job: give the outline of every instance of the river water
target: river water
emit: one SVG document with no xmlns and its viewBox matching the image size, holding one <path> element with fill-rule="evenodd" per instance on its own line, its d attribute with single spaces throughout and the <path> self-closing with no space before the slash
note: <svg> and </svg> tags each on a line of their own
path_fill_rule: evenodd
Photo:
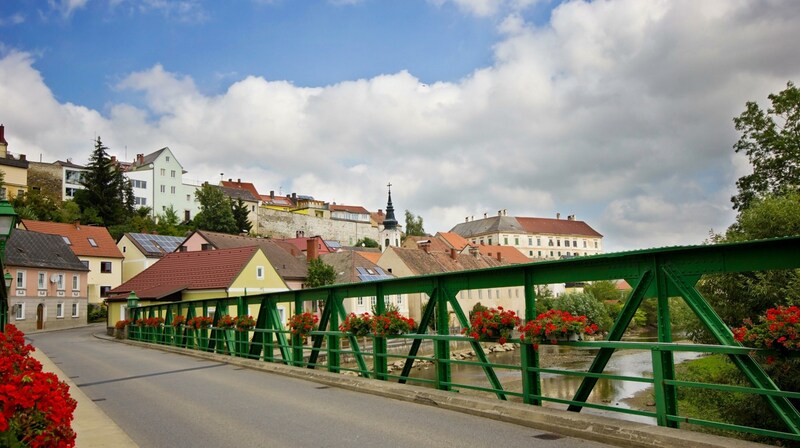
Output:
<svg viewBox="0 0 800 448">
<path fill-rule="evenodd" d="M 559 345 L 551 346 L 542 345 L 540 349 L 540 366 L 550 368 L 586 371 L 596 355 L 597 351 Z M 597 383 L 588 401 L 623 408 L 631 408 L 625 400 L 653 387 L 648 383 L 605 379 L 601 378 Z M 652 360 L 650 351 L 617 350 L 611 358 L 603 373 L 623 376 L 652 378 Z M 572 399 L 583 378 L 578 376 L 569 376 L 553 374 L 541 374 L 542 395 L 549 397 L 564 399 Z M 483 370 L 478 366 L 452 364 L 452 382 L 456 383 L 490 387 Z M 521 374 L 519 370 L 494 369 L 505 391 L 521 391 Z M 520 350 L 487 354 L 490 363 L 520 366 Z M 655 423 L 654 419 L 648 417 L 588 408 L 584 408 L 582 412 L 647 423 Z M 428 368 L 415 369 L 412 373 L 411 377 L 430 379 L 435 379 L 435 370 L 432 366 Z M 675 364 L 700 357 L 701 353 L 675 352 L 674 356 Z M 625 337 L 625 341 L 653 341 L 658 340 L 650 334 L 639 338 Z M 566 405 L 545 402 L 545 406 L 566 409 Z"/>
</svg>

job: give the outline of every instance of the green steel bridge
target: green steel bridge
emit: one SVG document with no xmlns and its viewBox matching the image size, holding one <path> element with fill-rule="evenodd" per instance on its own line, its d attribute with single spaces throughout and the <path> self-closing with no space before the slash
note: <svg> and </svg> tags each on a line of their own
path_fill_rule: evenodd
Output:
<svg viewBox="0 0 800 448">
<path fill-rule="evenodd" d="M 163 317 L 167 324 L 157 328 L 130 326 L 127 333 L 130 339 L 286 364 L 297 368 L 326 369 L 332 372 L 353 371 L 363 377 L 402 383 L 425 382 L 440 390 L 472 389 L 493 394 L 501 401 L 513 397 L 536 407 L 548 402 L 564 404 L 569 411 L 580 412 L 584 407 L 651 417 L 661 426 L 676 428 L 685 423 L 791 440 L 800 442 L 800 414 L 790 400 L 800 399 L 800 393 L 780 390 L 755 359 L 755 350 L 735 342 L 732 332 L 695 287 L 703 275 L 800 268 L 800 236 L 740 243 L 652 249 L 443 274 L 401 278 L 241 297 L 131 307 L 132 318 Z M 604 340 L 565 343 L 580 349 L 595 349 L 596 356 L 588 369 L 581 371 L 540 367 L 539 354 L 534 345 L 521 343 L 519 366 L 490 363 L 481 344 L 463 335 L 449 333 L 449 310 L 464 328 L 470 324 L 456 297 L 461 290 L 516 287 L 524 288 L 524 320 L 535 319 L 536 285 L 625 279 L 633 289 Z M 355 336 L 337 330 L 345 318 L 344 299 L 354 297 L 376 297 L 376 312 L 384 313 L 386 295 L 423 293 L 434 306 L 426 306 L 417 333 L 397 336 L 411 341 L 408 353 L 389 354 L 386 338 L 372 336 L 372 343 L 362 348 Z M 677 388 L 697 388 L 761 396 L 786 427 L 782 430 L 748 427 L 684 416 L 678 408 Z M 750 387 L 684 381 L 676 377 L 674 355 L 678 351 L 725 354 L 750 382 Z M 655 395 L 655 411 L 644 411 L 588 401 L 590 394 L 600 378 L 651 384 Z M 682 297 L 716 340 L 717 344 L 679 344 L 672 342 L 669 297 Z M 289 302 L 297 314 L 306 311 L 314 302 L 323 304 L 318 332 L 313 330 L 309 345 L 282 326 L 277 304 Z M 658 342 L 622 342 L 622 337 L 644 299 L 657 300 Z M 604 370 L 615 352 L 625 350 L 649 350 L 652 362 L 652 378 L 604 374 Z M 547 396 L 541 390 L 542 375 L 580 376 L 583 380 L 571 400 Z M 473 365 L 484 370 L 489 386 L 453 383 L 451 371 L 456 364 Z M 217 320 L 224 315 L 238 316 L 248 314 L 256 316 L 256 328 L 244 332 L 217 328 Z M 214 309 L 214 322 L 208 330 L 169 326 L 174 316 L 206 316 Z M 436 374 L 434 379 L 415 378 L 411 375 L 413 363 L 419 359 L 432 361 Z M 516 371 L 522 383 L 522 392 L 503 389 L 497 370 Z M 471 345 L 477 360 L 450 359 L 453 340 Z M 419 354 L 423 340 L 433 344 L 433 355 Z M 400 359 L 404 366 L 400 373 L 390 373 L 388 365 Z M 433 320 L 437 322 L 435 334 L 428 334 L 427 329 Z M 344 355 L 355 360 L 352 366 L 341 363 Z"/>
</svg>

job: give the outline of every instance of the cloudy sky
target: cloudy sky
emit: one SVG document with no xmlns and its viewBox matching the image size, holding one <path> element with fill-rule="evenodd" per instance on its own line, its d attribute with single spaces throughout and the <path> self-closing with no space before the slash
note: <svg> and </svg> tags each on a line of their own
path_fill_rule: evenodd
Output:
<svg viewBox="0 0 800 448">
<path fill-rule="evenodd" d="M 31 160 L 87 162 L 94 136 L 100 135 L 112 154 L 127 160 L 169 145 L 193 180 L 218 182 L 221 177 L 253 182 L 261 192 L 301 193 L 332 202 L 361 205 L 371 210 L 385 207 L 387 182 L 392 182 L 395 208 L 422 215 L 427 232 L 446 231 L 469 215 L 478 218 L 505 208 L 511 216 L 576 215 L 604 235 L 607 251 L 702 243 L 710 230 L 723 231 L 734 219 L 730 201 L 736 179 L 748 171 L 748 161 L 731 150 L 737 136 L 732 120 L 750 99 L 765 104 L 768 93 L 781 91 L 789 80 L 800 81 L 800 2 L 739 0 L 697 1 L 388 0 L 5 0 L 0 3 L 0 115 L 11 152 L 27 154 Z"/>
</svg>

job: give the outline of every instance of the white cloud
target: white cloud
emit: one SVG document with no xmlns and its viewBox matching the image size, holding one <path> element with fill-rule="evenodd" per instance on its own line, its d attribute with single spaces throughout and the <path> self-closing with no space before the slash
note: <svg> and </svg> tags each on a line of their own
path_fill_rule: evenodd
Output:
<svg viewBox="0 0 800 448">
<path fill-rule="evenodd" d="M 113 104 L 105 116 L 78 105 L 58 103 L 26 53 L 10 52 L 0 59 L 0 102 L 15 114 L 4 119 L 11 150 L 26 153 L 32 158 L 85 160 L 91 149 L 91 139 L 99 133 L 117 155 L 147 153 L 169 145 L 193 179 L 216 181 L 221 177 L 252 181 L 265 192 L 310 194 L 323 200 L 359 204 L 373 210 L 386 207 L 386 183 L 392 181 L 394 206 L 401 212 L 406 208 L 423 217 L 428 232 L 448 230 L 468 216 L 494 215 L 500 208 L 515 216 L 548 216 L 576 214 L 606 236 L 606 248 L 614 250 L 701 242 L 711 228 L 722 231 L 733 219 L 729 201 L 736 180 L 748 167 L 730 148 L 737 138 L 731 119 L 742 111 L 746 100 L 764 100 L 800 74 L 800 63 L 794 43 L 800 38 L 800 7 L 795 3 L 624 1 L 570 2 L 556 8 L 548 25 L 535 27 L 512 13 L 501 23 L 502 39 L 494 46 L 494 62 L 457 82 L 422 83 L 413 73 L 403 71 L 311 89 L 252 76 L 234 82 L 220 95 L 205 95 L 197 89 L 193 80 L 159 64 L 129 75 L 116 86 L 143 97 L 143 105 Z"/>
<path fill-rule="evenodd" d="M 18 25 L 24 23 L 26 19 L 24 15 L 20 13 L 15 13 L 6 18 L 0 16 L 0 27 L 15 25 Z"/>
<path fill-rule="evenodd" d="M 51 9 L 58 11 L 64 18 L 69 18 L 75 11 L 86 7 L 88 0 L 48 0 Z"/>
</svg>

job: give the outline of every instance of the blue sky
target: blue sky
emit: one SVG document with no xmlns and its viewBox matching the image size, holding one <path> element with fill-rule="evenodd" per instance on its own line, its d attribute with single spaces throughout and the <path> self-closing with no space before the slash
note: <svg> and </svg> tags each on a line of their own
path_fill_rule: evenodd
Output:
<svg viewBox="0 0 800 448">
<path fill-rule="evenodd" d="M 11 152 L 26 154 L 31 160 L 86 162 L 97 134 L 116 156 L 127 160 L 169 146 L 194 182 L 216 181 L 223 177 L 252 181 L 260 191 L 305 194 L 330 202 L 360 205 L 372 210 L 385 207 L 387 182 L 392 181 L 395 208 L 422 215 L 428 232 L 446 231 L 465 219 L 506 209 L 511 216 L 577 216 L 604 235 L 607 251 L 702 243 L 710 231 L 722 231 L 735 219 L 730 202 L 736 179 L 749 171 L 747 160 L 731 150 L 737 138 L 732 122 L 749 99 L 765 103 L 768 94 L 800 80 L 800 1 L 661 0 L 553 1 L 541 0 L 206 0 L 5 0 L 0 3 L 0 117 Z"/>
</svg>

